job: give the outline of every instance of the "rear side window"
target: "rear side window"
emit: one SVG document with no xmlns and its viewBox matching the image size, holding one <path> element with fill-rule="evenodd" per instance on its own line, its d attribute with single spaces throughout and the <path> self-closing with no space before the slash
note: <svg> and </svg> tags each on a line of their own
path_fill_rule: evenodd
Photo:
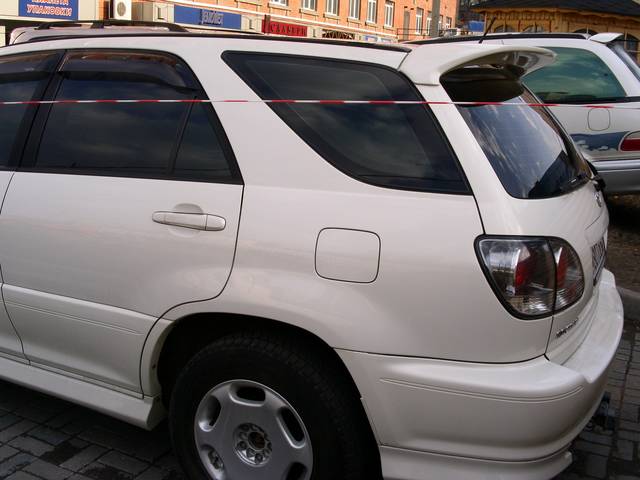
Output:
<svg viewBox="0 0 640 480">
<path fill-rule="evenodd" d="M 53 105 L 50 110 L 35 162 L 36 169 L 122 176 L 173 178 L 200 181 L 229 181 L 235 178 L 227 158 L 229 152 L 216 129 L 217 123 L 209 105 L 189 103 L 74 103 Z M 204 96 L 190 70 L 177 58 L 165 54 L 113 51 L 70 52 L 59 72 L 61 78 L 56 100 L 195 100 Z"/>
<path fill-rule="evenodd" d="M 55 68 L 60 55 L 55 53 L 39 53 L 35 54 L 18 55 L 0 58 L 0 101 L 30 101 L 38 99 L 42 94 L 52 73 Z M 0 167 L 7 167 L 10 162 L 18 133 L 22 124 L 28 120 L 27 115 L 29 111 L 33 112 L 36 107 L 23 105 L 0 106 Z"/>
<path fill-rule="evenodd" d="M 557 54 L 556 63 L 528 74 L 524 79 L 526 86 L 545 102 L 558 103 L 601 102 L 614 101 L 626 97 L 626 93 L 609 67 L 596 55 L 588 50 L 569 48 L 560 48 L 553 47 L 548 48 Z"/>
<path fill-rule="evenodd" d="M 369 184 L 392 188 L 450 193 L 469 193 L 456 159 L 430 111 L 424 105 L 320 104 L 268 104 L 282 120 L 313 149 L 326 160 L 344 173 Z M 234 52 L 225 52 L 222 59 L 263 99 L 326 100 L 396 100 L 413 101 L 421 99 L 411 84 L 395 71 L 374 65 L 306 57 Z"/>
</svg>

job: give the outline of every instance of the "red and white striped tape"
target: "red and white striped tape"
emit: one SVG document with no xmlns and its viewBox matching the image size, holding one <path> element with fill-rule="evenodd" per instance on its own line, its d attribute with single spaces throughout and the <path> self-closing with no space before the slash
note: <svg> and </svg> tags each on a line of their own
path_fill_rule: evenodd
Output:
<svg viewBox="0 0 640 480">
<path fill-rule="evenodd" d="M 406 101 L 384 100 L 305 100 L 283 99 L 250 100 L 244 99 L 128 99 L 98 99 L 94 100 L 56 100 L 34 101 L 0 101 L 0 106 L 33 105 L 95 104 L 137 104 L 160 103 L 252 103 L 279 104 L 315 104 L 338 105 L 445 105 L 468 106 L 501 106 L 524 107 L 552 107 L 573 108 L 635 110 L 640 110 L 640 103 L 631 105 L 595 104 L 582 104 L 578 105 L 568 104 L 544 103 L 487 102 L 465 102 L 443 101 Z"/>
</svg>

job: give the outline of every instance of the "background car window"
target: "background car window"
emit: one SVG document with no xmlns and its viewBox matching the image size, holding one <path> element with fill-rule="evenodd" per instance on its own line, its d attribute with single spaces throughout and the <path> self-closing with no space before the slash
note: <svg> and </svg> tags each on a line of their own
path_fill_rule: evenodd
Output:
<svg viewBox="0 0 640 480">
<path fill-rule="evenodd" d="M 543 101 L 557 103 L 613 101 L 626 97 L 626 93 L 611 70 L 598 56 L 589 51 L 581 49 L 552 47 L 548 48 L 558 55 L 555 63 L 527 75 L 524 79 L 525 85 Z"/>
<path fill-rule="evenodd" d="M 224 180 L 232 177 L 223 149 L 205 111 L 212 107 L 187 103 L 135 103 L 57 104 L 51 108 L 36 159 L 36 168 L 122 176 L 175 177 L 194 180 Z M 178 59 L 168 55 L 148 53 L 110 52 L 101 51 L 72 53 L 66 59 L 59 73 L 62 77 L 56 100 L 185 100 L 198 98 L 202 95 L 187 67 Z"/>
<path fill-rule="evenodd" d="M 18 55 L 0 58 L 0 101 L 30 101 L 39 98 L 59 58 L 59 54 L 50 53 Z M 32 106 L 15 105 L 0 107 L 0 168 L 8 166 L 19 129 L 29 109 L 36 109 Z"/>
<path fill-rule="evenodd" d="M 270 104 L 271 108 L 315 151 L 338 169 L 364 182 L 385 187 L 453 193 L 467 193 L 468 189 L 450 147 L 430 111 L 423 105 L 324 104 Z M 226 52 L 222 57 L 262 99 L 341 100 L 420 100 L 419 96 L 405 78 L 393 71 L 372 65 L 304 57 Z"/>
</svg>

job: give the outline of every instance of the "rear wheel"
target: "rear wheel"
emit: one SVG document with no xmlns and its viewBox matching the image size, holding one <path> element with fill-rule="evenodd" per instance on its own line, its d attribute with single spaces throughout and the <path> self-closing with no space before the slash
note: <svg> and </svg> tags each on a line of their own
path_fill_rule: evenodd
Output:
<svg viewBox="0 0 640 480">
<path fill-rule="evenodd" d="M 188 363 L 179 376 L 172 396 L 170 410 L 170 426 L 175 451 L 189 478 L 221 480 L 342 480 L 373 479 L 380 477 L 379 457 L 353 388 L 322 353 L 287 338 L 253 333 L 233 335 L 219 339 L 202 350 Z"/>
</svg>

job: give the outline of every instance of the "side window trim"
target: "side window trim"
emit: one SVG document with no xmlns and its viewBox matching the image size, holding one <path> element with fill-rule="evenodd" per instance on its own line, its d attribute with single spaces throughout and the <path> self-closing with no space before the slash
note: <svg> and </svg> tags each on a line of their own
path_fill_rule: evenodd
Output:
<svg viewBox="0 0 640 480">
<path fill-rule="evenodd" d="M 178 181 L 190 181 L 194 182 L 243 185 L 244 181 L 231 144 L 220 120 L 211 103 L 203 103 L 204 110 L 230 170 L 231 176 L 227 178 L 201 180 L 176 177 L 172 175 L 176 160 L 191 112 L 195 103 L 191 103 L 185 114 L 180 120 L 180 126 L 172 149 L 167 173 L 163 175 L 153 175 L 131 172 L 124 173 L 84 170 L 80 171 L 64 168 L 39 167 L 36 165 L 37 157 L 53 105 L 39 105 L 28 133 L 24 150 L 16 170 L 41 173 L 131 178 L 139 178 Z M 134 53 L 151 53 L 176 58 L 187 68 L 189 73 L 196 84 L 197 89 L 193 91 L 193 100 L 204 100 L 208 98 L 203 87 L 195 73 L 185 60 L 171 53 L 157 50 L 128 49 L 116 48 L 96 48 L 90 49 L 80 48 L 59 51 L 61 55 L 56 68 L 52 74 L 47 87 L 41 98 L 45 101 L 54 101 L 58 95 L 65 76 L 61 74 L 64 62 L 68 55 L 80 52 L 94 52 L 102 50 L 111 52 Z"/>
<path fill-rule="evenodd" d="M 27 149 L 30 133 L 33 129 L 39 112 L 43 107 L 43 105 L 32 105 L 27 107 L 25 115 L 18 129 L 9 157 L 9 161 L 7 167 L 0 167 L 5 170 L 14 171 L 18 170 Z M 55 75 L 65 54 L 65 50 L 54 49 L 49 51 L 45 50 L 36 53 L 45 54 L 57 55 L 56 66 L 51 70 L 45 84 L 37 89 L 32 99 L 34 101 L 46 100 L 48 90 L 55 78 Z M 3 59 L 7 58 L 25 56 L 31 55 L 36 52 L 24 52 L 18 54 L 3 56 Z"/>
<path fill-rule="evenodd" d="M 434 126 L 444 143 L 458 171 L 462 185 L 461 189 L 416 188 L 410 187 L 388 186 L 368 180 L 327 159 L 316 145 L 300 133 L 282 117 L 278 109 L 290 109 L 289 105 L 285 103 L 279 104 L 270 103 L 269 107 L 278 118 L 297 136 L 313 150 L 320 157 L 342 173 L 360 182 L 381 188 L 453 195 L 473 195 L 472 189 L 455 151 L 436 116 L 427 105 L 422 106 L 433 122 Z M 402 72 L 385 65 L 374 63 L 354 60 L 295 54 L 236 50 L 227 50 L 222 53 L 221 58 L 230 69 L 237 75 L 240 80 L 260 98 L 266 99 L 242 73 L 233 64 L 232 56 L 237 55 L 259 55 L 265 57 L 285 57 L 293 59 L 314 60 L 376 68 L 389 72 L 402 78 L 416 99 L 424 99 L 417 88 Z M 273 93 L 274 99 L 278 99 L 271 86 L 266 85 L 267 89 Z"/>
</svg>

